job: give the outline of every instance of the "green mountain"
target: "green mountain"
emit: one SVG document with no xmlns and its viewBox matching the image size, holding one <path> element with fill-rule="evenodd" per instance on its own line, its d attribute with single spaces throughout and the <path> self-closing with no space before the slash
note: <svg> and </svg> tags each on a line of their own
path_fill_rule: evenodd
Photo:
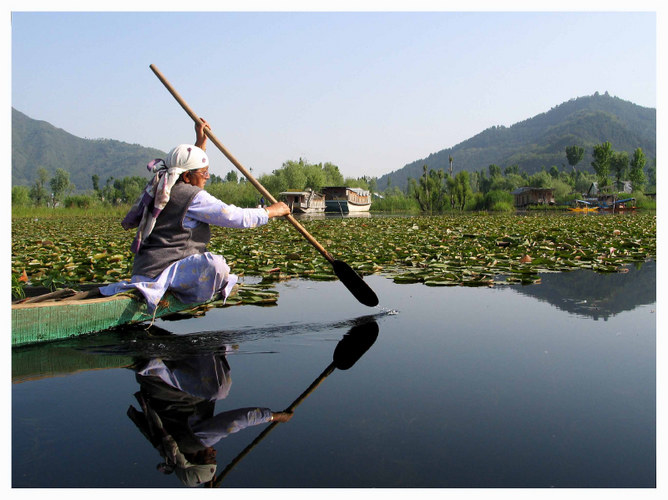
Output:
<svg viewBox="0 0 668 500">
<path fill-rule="evenodd" d="M 508 127 L 500 126 L 492 127 L 461 143 L 410 163 L 400 169 L 384 175 L 378 179 L 378 187 L 383 190 L 389 184 L 404 189 L 408 178 L 418 178 L 423 173 L 423 164 L 434 170 L 450 171 L 449 157 L 453 157 L 453 175 L 462 170 L 471 172 L 486 170 L 491 163 L 503 168 L 517 164 L 520 169 L 530 174 L 555 166 L 570 169 L 565 152 L 566 147 L 576 145 L 585 147 L 585 156 L 576 168 L 591 171 L 592 151 L 594 145 L 609 141 L 615 151 L 627 151 L 631 157 L 634 150 L 640 146 L 648 159 L 649 164 L 656 156 L 656 109 L 639 106 L 606 93 L 576 98 L 559 105 L 546 112 Z"/>
<path fill-rule="evenodd" d="M 44 121 L 35 120 L 12 108 L 12 185 L 31 185 L 36 179 L 38 168 L 44 167 L 52 177 L 58 167 L 70 172 L 70 181 L 74 183 L 78 190 L 92 189 L 92 176 L 97 173 L 102 186 L 110 176 L 117 179 L 129 176 L 149 177 L 146 165 L 152 158 L 163 158 L 166 154 L 160 150 L 108 139 L 98 139 L 90 140 L 77 137 Z"/>
</svg>

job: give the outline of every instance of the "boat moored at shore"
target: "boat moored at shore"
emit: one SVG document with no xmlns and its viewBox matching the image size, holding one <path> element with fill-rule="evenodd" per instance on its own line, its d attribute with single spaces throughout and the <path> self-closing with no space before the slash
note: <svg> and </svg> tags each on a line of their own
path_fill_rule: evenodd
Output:
<svg viewBox="0 0 668 500">
<path fill-rule="evenodd" d="M 352 212 L 369 212 L 371 204 L 371 195 L 369 191 L 360 188 L 356 188 L 336 186 L 322 188 L 325 197 L 326 211 L 331 212 L 347 213 Z"/>
</svg>

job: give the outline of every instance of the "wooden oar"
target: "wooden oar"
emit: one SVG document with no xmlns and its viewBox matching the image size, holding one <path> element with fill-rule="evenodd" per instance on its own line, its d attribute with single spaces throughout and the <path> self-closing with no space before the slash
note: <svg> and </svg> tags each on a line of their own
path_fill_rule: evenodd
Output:
<svg viewBox="0 0 668 500">
<path fill-rule="evenodd" d="M 336 275 L 339 279 L 355 297 L 362 304 L 372 307 L 378 305 L 379 300 L 374 292 L 354 270 L 344 262 L 336 259 L 289 213 L 286 218 L 302 235 L 312 245 L 330 262 Z M 214 135 L 209 128 L 204 128 L 205 133 L 213 143 L 228 159 L 255 187 L 264 197 L 272 203 L 278 202 L 265 187 L 256 180 L 252 175 L 225 147 Z M 150 68 L 185 111 L 196 123 L 201 124 L 200 119 L 171 85 L 154 64 L 150 64 Z"/>
<path fill-rule="evenodd" d="M 378 336 L 379 328 L 375 320 L 365 323 L 353 326 L 338 343 L 333 354 L 333 361 L 295 401 L 284 411 L 292 413 L 335 369 L 346 370 L 352 367 L 373 344 Z M 261 441 L 277 426 L 279 422 L 273 422 L 262 431 L 247 447 L 230 462 L 217 478 L 212 481 L 212 487 L 218 487 L 233 468 Z"/>
</svg>

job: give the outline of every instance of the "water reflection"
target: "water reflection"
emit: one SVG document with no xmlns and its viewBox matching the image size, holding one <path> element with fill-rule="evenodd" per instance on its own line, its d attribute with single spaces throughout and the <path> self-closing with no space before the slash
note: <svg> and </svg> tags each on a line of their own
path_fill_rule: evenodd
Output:
<svg viewBox="0 0 668 500">
<path fill-rule="evenodd" d="M 12 384 L 74 374 L 83 371 L 133 367 L 137 359 L 148 359 L 156 357 L 177 361 L 186 356 L 197 356 L 229 353 L 232 346 L 272 338 L 283 338 L 289 336 L 306 334 L 310 332 L 348 328 L 375 322 L 383 317 L 394 314 L 393 310 L 334 322 L 306 322 L 253 327 L 231 330 L 200 331 L 177 335 L 164 328 L 154 325 L 149 328 L 144 325 L 130 325 L 96 334 L 40 344 L 22 346 L 12 349 Z"/>
<path fill-rule="evenodd" d="M 328 376 L 337 369 L 348 370 L 354 365 L 375 342 L 378 336 L 379 328 L 375 320 L 370 317 L 365 317 L 350 329 L 338 343 L 333 354 L 333 360 L 325 369 L 310 385 L 285 411 L 285 415 L 291 415 L 295 410 L 309 395 L 313 393 Z M 273 430 L 278 423 L 275 421 L 266 429 L 232 460 L 222 472 L 212 482 L 212 486 L 218 487 L 235 466 Z"/>
<path fill-rule="evenodd" d="M 240 351 L 236 341 L 274 335 L 314 331 L 315 325 L 297 325 L 268 328 L 262 335 L 260 329 L 243 332 L 204 332 L 179 336 L 157 326 L 148 329 L 137 327 L 105 332 L 98 335 L 13 350 L 13 382 L 17 383 L 99 369 L 120 368 L 133 370 L 140 389 L 133 394 L 136 402 L 127 408 L 127 416 L 158 454 L 157 471 L 176 476 L 183 485 L 193 487 L 202 485 L 219 486 L 236 465 L 270 432 L 280 423 L 288 422 L 296 409 L 333 371 L 350 369 L 374 343 L 378 335 L 377 315 L 369 315 L 319 327 L 350 328 L 334 348 L 331 363 L 293 403 L 281 411 L 262 406 L 245 407 L 221 410 L 220 406 L 230 393 L 232 378 L 228 355 Z M 242 430 L 265 424 L 270 425 L 216 476 L 218 469 L 216 445 L 223 439 Z"/>
<path fill-rule="evenodd" d="M 651 261 L 625 267 L 627 271 L 622 273 L 596 273 L 589 270 L 578 270 L 567 272 L 541 274 L 541 284 L 510 288 L 521 294 L 527 295 L 548 303 L 571 314 L 605 320 L 624 311 L 631 311 L 640 306 L 656 302 L 656 261 Z"/>
<path fill-rule="evenodd" d="M 249 427 L 275 421 L 288 421 L 292 414 L 287 412 L 277 412 L 265 407 L 246 407 L 215 413 L 216 402 L 226 398 L 230 390 L 231 382 L 230 367 L 224 354 L 206 354 L 175 360 L 156 358 L 138 361 L 133 367 L 140 390 L 134 395 L 142 411 L 131 405 L 126 413 L 164 460 L 157 468 L 165 474 L 174 473 L 185 486 L 197 486 L 212 480 L 216 471 L 216 452 L 214 445 L 223 438 Z"/>
<path fill-rule="evenodd" d="M 277 424 L 289 421 L 297 407 L 336 369 L 346 370 L 353 366 L 375 341 L 378 334 L 378 325 L 372 318 L 354 325 L 338 343 L 334 351 L 333 360 L 320 376 L 284 411 L 274 411 L 266 407 L 246 407 L 215 413 L 216 402 L 225 399 L 229 394 L 231 383 L 231 370 L 224 353 L 210 353 L 176 359 L 151 358 L 137 361 L 133 366 L 140 389 L 135 395 L 141 410 L 130 405 L 127 414 L 141 432 L 159 453 L 164 461 L 158 465 L 158 470 L 166 474 L 174 473 L 184 485 L 192 487 L 201 485 L 218 486 L 235 465 L 259 443 Z M 217 467 L 215 444 L 232 434 L 252 426 L 270 423 L 270 425 L 215 478 Z"/>
</svg>

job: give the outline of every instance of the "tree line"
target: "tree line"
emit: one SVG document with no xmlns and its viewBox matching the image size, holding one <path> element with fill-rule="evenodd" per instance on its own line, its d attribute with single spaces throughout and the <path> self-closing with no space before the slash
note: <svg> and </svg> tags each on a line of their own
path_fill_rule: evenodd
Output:
<svg viewBox="0 0 668 500">
<path fill-rule="evenodd" d="M 609 141 L 593 146 L 591 166 L 593 173 L 578 167 L 584 156 L 585 148 L 575 145 L 566 147 L 564 152 L 570 169 L 559 169 L 556 165 L 531 175 L 521 170 L 517 164 L 503 168 L 495 164 L 489 165 L 487 169 L 471 172 L 463 170 L 453 175 L 453 158 L 449 157 L 450 163 L 449 173 L 445 173 L 443 169 L 433 170 L 424 165 L 422 174 L 418 179 L 409 178 L 405 196 L 416 201 L 420 211 L 433 213 L 449 210 L 514 210 L 513 190 L 522 187 L 553 188 L 556 203 L 562 205 L 567 204 L 588 191 L 593 182 L 597 182 L 599 190 L 623 192 L 625 181 L 630 181 L 635 197 L 642 197 L 647 187 L 656 190 L 656 165 L 648 166 L 646 157 L 641 148 L 637 148 L 631 157 L 626 151 L 616 152 Z M 389 185 L 385 193 L 398 201 L 403 194 L 397 189 L 391 191 Z"/>
<path fill-rule="evenodd" d="M 146 186 L 148 178 L 134 176 L 117 179 L 109 176 L 102 185 L 99 175 L 95 174 L 91 177 L 93 189 L 82 193 L 75 193 L 76 187 L 70 180 L 69 173 L 63 169 L 58 168 L 51 179 L 47 170 L 42 167 L 37 170 L 37 178 L 31 186 L 13 186 L 12 191 L 12 206 L 18 206 L 91 208 L 101 206 L 119 206 L 131 204 L 138 198 Z M 361 187 L 367 189 L 376 187 L 372 180 L 365 177 L 360 179 L 346 178 L 340 173 L 339 167 L 329 162 L 313 164 L 301 158 L 296 161 L 292 160 L 284 162 L 280 168 L 258 177 L 259 182 L 267 188 L 275 198 L 279 198 L 279 192 L 289 191 L 320 190 L 325 186 L 340 186 Z M 229 204 L 245 207 L 256 206 L 260 203 L 261 196 L 252 184 L 232 170 L 223 177 L 213 174 L 205 189 L 213 195 Z"/>
<path fill-rule="evenodd" d="M 566 147 L 564 153 L 570 168 L 553 166 L 530 175 L 514 164 L 503 168 L 494 164 L 478 171 L 469 172 L 465 170 L 453 173 L 454 158 L 449 157 L 449 171 L 429 169 L 425 164 L 420 178 L 409 178 L 407 188 L 403 191 L 388 182 L 384 189 L 379 188 L 375 177 L 344 178 L 337 166 L 331 163 L 311 163 L 303 159 L 285 161 L 280 168 L 257 178 L 277 200 L 281 192 L 289 191 L 320 190 L 325 186 L 346 186 L 363 188 L 375 193 L 372 210 L 425 212 L 434 213 L 446 211 L 483 210 L 514 210 L 513 190 L 522 187 L 552 188 L 558 204 L 566 204 L 587 191 L 594 181 L 601 188 L 622 191 L 622 181 L 631 180 L 634 192 L 640 196 L 647 187 L 656 189 L 656 164 L 649 166 L 641 148 L 637 148 L 631 157 L 626 151 L 616 152 L 608 141 L 593 147 L 591 166 L 594 172 L 579 167 L 586 150 L 576 145 Z M 134 202 L 145 187 L 147 179 L 137 176 L 116 179 L 109 177 L 102 186 L 98 175 L 92 175 L 93 191 L 75 194 L 75 186 L 64 169 L 57 169 L 52 179 L 44 168 L 39 168 L 36 182 L 29 186 L 14 186 L 12 190 L 12 206 L 59 206 L 85 208 L 128 205 Z M 232 170 L 223 177 L 213 174 L 205 189 L 213 195 L 227 203 L 244 207 L 257 206 L 262 198 L 252 184 Z"/>
</svg>

